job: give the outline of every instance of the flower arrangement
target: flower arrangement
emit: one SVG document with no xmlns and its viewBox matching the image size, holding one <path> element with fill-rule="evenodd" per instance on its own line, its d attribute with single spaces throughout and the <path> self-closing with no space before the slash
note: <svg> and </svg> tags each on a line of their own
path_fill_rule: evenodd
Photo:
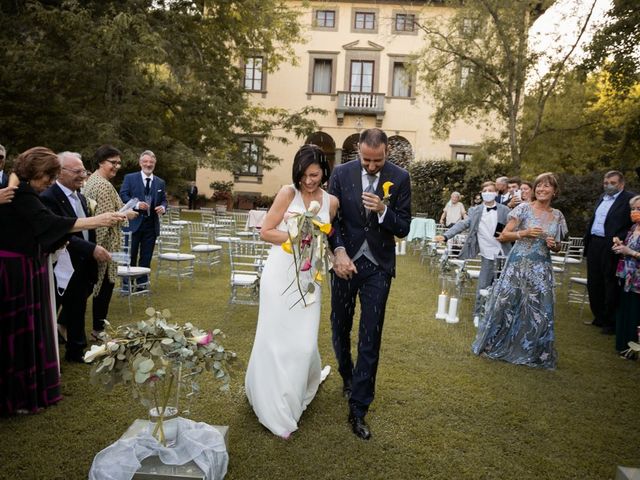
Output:
<svg viewBox="0 0 640 480">
<path fill-rule="evenodd" d="M 105 320 L 105 332 L 101 337 L 102 343 L 91 347 L 84 357 L 85 362 L 94 364 L 91 373 L 92 384 L 101 384 L 108 390 L 118 383 L 132 384 L 134 398 L 138 398 L 144 406 L 157 413 L 159 418 L 152 435 L 164 443 L 163 419 L 172 408 L 176 414 L 181 393 L 190 401 L 200 391 L 195 377 L 208 370 L 222 382 L 221 390 L 228 390 L 229 377 L 227 366 L 237 355 L 233 352 L 226 350 L 219 340 L 225 336 L 219 329 L 210 332 L 201 330 L 189 323 L 182 325 L 168 322 L 171 315 L 168 310 L 158 311 L 149 306 L 145 312 L 150 318 L 114 328 Z M 182 413 L 188 413 L 188 408 L 182 408 Z"/>
<path fill-rule="evenodd" d="M 307 306 L 316 300 L 315 291 L 315 284 L 320 285 L 332 267 L 328 237 L 333 234 L 333 229 L 330 223 L 323 223 L 317 215 L 320 209 L 320 204 L 316 201 L 311 201 L 307 212 L 293 214 L 286 220 L 289 237 L 281 246 L 283 250 L 293 256 L 296 277 L 287 288 L 284 293 L 295 284 L 297 289 L 300 294 L 300 298 L 292 307 L 301 301 Z"/>
</svg>

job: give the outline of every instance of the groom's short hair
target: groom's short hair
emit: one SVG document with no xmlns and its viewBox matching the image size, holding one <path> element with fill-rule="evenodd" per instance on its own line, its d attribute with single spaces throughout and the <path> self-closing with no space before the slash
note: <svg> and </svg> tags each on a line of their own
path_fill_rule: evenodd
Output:
<svg viewBox="0 0 640 480">
<path fill-rule="evenodd" d="M 365 144 L 372 148 L 376 148 L 383 144 L 386 146 L 388 145 L 388 140 L 387 136 L 385 132 L 377 128 L 371 128 L 363 131 L 360 135 L 359 140 L 359 144 Z"/>
</svg>

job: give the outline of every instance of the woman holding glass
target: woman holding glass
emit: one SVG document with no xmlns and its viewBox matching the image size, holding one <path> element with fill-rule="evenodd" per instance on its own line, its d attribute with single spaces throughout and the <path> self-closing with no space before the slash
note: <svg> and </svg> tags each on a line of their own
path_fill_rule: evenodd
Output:
<svg viewBox="0 0 640 480">
<path fill-rule="evenodd" d="M 630 216 L 633 223 L 623 243 L 617 236 L 614 240 L 613 252 L 622 256 L 618 263 L 616 275 L 621 279 L 623 285 L 616 317 L 616 349 L 621 352 L 627 349 L 629 341 L 638 341 L 637 329 L 640 324 L 640 194 L 630 199 Z"/>
<path fill-rule="evenodd" d="M 557 354 L 554 345 L 554 280 L 550 251 L 557 252 L 561 249 L 561 240 L 567 235 L 567 227 L 563 214 L 550 206 L 559 191 L 557 180 L 552 173 L 542 173 L 534 181 L 532 203 L 523 202 L 509 213 L 509 221 L 498 239 L 502 242 L 516 242 L 507 259 L 501 276 L 495 283 L 487 300 L 485 312 L 481 317 L 477 334 L 471 350 L 476 354 L 513 363 L 550 369 L 556 368 Z"/>
</svg>

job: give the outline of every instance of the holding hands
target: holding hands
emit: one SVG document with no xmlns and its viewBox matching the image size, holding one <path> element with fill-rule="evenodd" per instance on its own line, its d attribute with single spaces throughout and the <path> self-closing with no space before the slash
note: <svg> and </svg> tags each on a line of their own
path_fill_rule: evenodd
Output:
<svg viewBox="0 0 640 480">
<path fill-rule="evenodd" d="M 345 248 L 338 248 L 334 253 L 333 269 L 336 275 L 340 278 L 346 280 L 350 280 L 353 275 L 357 273 L 357 269 L 355 265 L 351 259 L 347 254 Z"/>
<path fill-rule="evenodd" d="M 8 186 L 8 187 L 1 189 L 0 190 L 0 204 L 4 204 L 9 203 L 11 202 L 15 194 L 16 186 Z"/>
</svg>

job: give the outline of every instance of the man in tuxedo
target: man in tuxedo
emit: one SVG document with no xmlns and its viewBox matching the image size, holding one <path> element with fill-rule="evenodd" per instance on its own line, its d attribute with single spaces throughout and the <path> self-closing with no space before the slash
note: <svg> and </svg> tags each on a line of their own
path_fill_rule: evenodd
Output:
<svg viewBox="0 0 640 480">
<path fill-rule="evenodd" d="M 6 158 L 6 150 L 4 146 L 0 144 L 0 188 L 6 188 L 8 185 L 8 176 L 4 171 L 5 162 Z"/>
<path fill-rule="evenodd" d="M 508 204 L 511 199 L 511 197 L 508 186 L 508 177 L 504 176 L 496 178 L 495 184 L 497 193 L 496 202 L 504 205 Z"/>
<path fill-rule="evenodd" d="M 343 392 L 349 399 L 349 421 L 355 435 L 365 440 L 372 436 L 364 418 L 374 397 L 376 375 L 387 299 L 392 279 L 395 275 L 395 237 L 404 237 L 409 233 L 411 218 L 411 195 L 410 178 L 407 171 L 387 161 L 388 141 L 385 133 L 378 129 L 368 129 L 361 133 L 358 146 L 359 158 L 335 167 L 330 179 L 329 192 L 340 200 L 340 209 L 333 223 L 335 233 L 330 238 L 335 257 L 331 279 L 331 318 L 333 343 L 339 370 L 343 380 Z M 355 364 L 352 360 L 350 339 L 357 295 L 359 296 L 361 311 L 357 358 Z M 387 198 L 383 199 L 383 186 L 391 184 Z"/>
<path fill-rule="evenodd" d="M 97 278 L 97 262 L 105 262 L 111 259 L 110 253 L 102 247 L 96 244 L 95 230 L 85 230 L 68 235 L 67 248 L 74 271 L 63 294 L 56 288 L 56 299 L 58 307 L 62 307 L 58 320 L 59 324 L 66 328 L 67 335 L 65 357 L 67 361 L 83 363 L 83 351 L 87 344 L 85 332 L 85 317 L 87 300 L 92 291 Z M 62 167 L 56 182 L 41 194 L 42 202 L 54 213 L 61 216 L 83 218 L 89 216 L 86 199 L 80 191 L 87 174 L 79 153 L 63 152 L 58 155 Z"/>
<path fill-rule="evenodd" d="M 191 183 L 190 181 L 190 186 L 188 192 L 188 207 L 191 211 L 196 209 L 196 204 L 198 193 L 198 189 L 194 181 L 192 181 Z"/>
<path fill-rule="evenodd" d="M 498 256 L 507 256 L 511 249 L 511 242 L 500 243 L 497 238 L 505 227 L 510 209 L 506 206 L 496 202 L 496 188 L 494 182 L 489 181 L 482 184 L 482 192 L 483 204 L 469 209 L 467 218 L 458 222 L 442 235 L 434 237 L 436 241 L 446 241 L 468 229 L 466 240 L 459 255 L 460 259 L 471 259 L 481 255 L 481 268 L 477 284 L 476 299 L 473 315 L 474 326 L 478 327 L 481 304 L 480 290 L 488 288 L 492 284 L 495 271 L 495 261 Z"/>
<path fill-rule="evenodd" d="M 139 199 L 136 208 L 140 215 L 129 223 L 129 228 L 132 233 L 131 240 L 131 266 L 150 267 L 156 240 L 160 230 L 160 216 L 164 214 L 167 208 L 166 189 L 165 181 L 153 174 L 156 164 L 156 156 L 152 151 L 146 150 L 140 155 L 139 160 L 141 171 L 125 175 L 120 192 L 120 196 L 125 204 L 134 197 Z M 145 284 L 149 280 L 145 277 L 139 277 L 138 284 Z"/>
<path fill-rule="evenodd" d="M 584 248 L 587 259 L 587 288 L 589 296 L 590 307 L 594 317 L 592 322 L 585 322 L 602 328 L 602 333 L 609 334 L 615 334 L 615 313 L 617 308 L 620 292 L 617 279 L 615 274 L 618 258 L 612 251 L 614 237 L 624 240 L 631 225 L 629 200 L 635 195 L 625 190 L 624 175 L 618 171 L 610 171 L 605 174 L 603 182 L 604 194 L 599 198 L 587 229 L 584 240 Z"/>
</svg>

